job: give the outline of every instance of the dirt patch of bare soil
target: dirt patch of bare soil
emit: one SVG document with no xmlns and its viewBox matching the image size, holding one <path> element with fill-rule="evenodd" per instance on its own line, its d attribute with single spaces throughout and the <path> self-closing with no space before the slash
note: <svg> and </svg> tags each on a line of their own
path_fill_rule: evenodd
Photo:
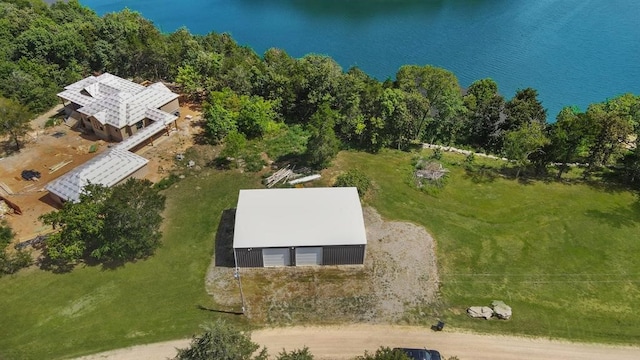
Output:
<svg viewBox="0 0 640 360">
<path fill-rule="evenodd" d="M 110 144 L 97 138 L 96 135 L 83 133 L 62 123 L 51 127 L 44 126 L 47 120 L 53 118 L 62 118 L 59 106 L 31 121 L 33 130 L 27 135 L 21 151 L 7 154 L 0 153 L 0 194 L 19 206 L 23 215 L 11 214 L 3 216 L 17 235 L 15 241 L 23 241 L 51 231 L 51 227 L 43 225 L 38 219 L 40 215 L 55 210 L 57 205 L 52 201 L 44 188 L 46 184 L 79 166 L 101 153 L 108 150 Z M 200 108 L 187 104 L 180 107 L 181 116 L 177 121 L 177 128 L 172 129 L 169 136 L 161 136 L 152 143 L 136 151 L 137 154 L 149 159 L 144 176 L 155 183 L 165 177 L 177 166 L 176 155 L 184 152 L 194 144 L 202 129 L 199 123 L 201 115 Z M 42 176 L 36 181 L 25 181 L 21 176 L 22 170 L 35 170 Z"/>
<path fill-rule="evenodd" d="M 438 278 L 434 241 L 425 229 L 410 223 L 384 221 L 374 208 L 366 207 L 364 213 L 368 241 L 364 266 L 337 266 L 240 269 L 240 278 L 235 277 L 233 268 L 216 266 L 213 261 L 206 276 L 206 288 L 221 311 L 242 311 L 244 297 L 245 314 L 254 321 L 274 325 L 294 324 L 299 322 L 330 323 L 363 322 L 382 323 L 403 321 L 412 323 L 416 318 L 432 316 L 432 309 L 437 297 L 439 279 Z"/>
</svg>

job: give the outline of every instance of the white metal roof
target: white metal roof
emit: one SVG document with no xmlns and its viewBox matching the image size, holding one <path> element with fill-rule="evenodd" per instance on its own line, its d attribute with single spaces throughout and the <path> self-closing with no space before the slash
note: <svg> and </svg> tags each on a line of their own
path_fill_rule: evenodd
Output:
<svg viewBox="0 0 640 360">
<path fill-rule="evenodd" d="M 146 165 L 149 160 L 130 152 L 118 149 L 110 149 L 112 150 L 99 155 L 68 173 L 46 185 L 45 188 L 49 191 L 68 201 L 77 202 L 84 187 L 87 183 L 99 184 L 110 187 L 118 183 L 139 169 Z"/>
<path fill-rule="evenodd" d="M 356 188 L 336 188 L 273 189 L 240 190 L 236 214 L 233 248 L 247 248 L 305 246 L 351 245 L 364 245 L 367 241 L 361 205 Z"/>
</svg>

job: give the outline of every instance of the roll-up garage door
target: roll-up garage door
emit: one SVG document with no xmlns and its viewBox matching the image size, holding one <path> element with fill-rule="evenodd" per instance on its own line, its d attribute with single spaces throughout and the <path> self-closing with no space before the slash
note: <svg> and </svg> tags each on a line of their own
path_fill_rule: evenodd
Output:
<svg viewBox="0 0 640 360">
<path fill-rule="evenodd" d="M 291 265 L 289 248 L 264 248 L 262 250 L 264 267 L 288 266 Z"/>
<path fill-rule="evenodd" d="M 296 266 L 322 265 L 322 247 L 302 247 L 300 248 L 296 248 L 296 254 L 295 252 L 296 260 Z"/>
</svg>

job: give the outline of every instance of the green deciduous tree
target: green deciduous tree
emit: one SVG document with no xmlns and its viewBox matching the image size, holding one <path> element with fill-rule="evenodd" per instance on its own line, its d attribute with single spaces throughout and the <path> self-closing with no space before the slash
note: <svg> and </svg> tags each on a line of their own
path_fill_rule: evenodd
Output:
<svg viewBox="0 0 640 360">
<path fill-rule="evenodd" d="M 247 141 L 246 137 L 243 134 L 236 131 L 231 131 L 226 137 L 224 143 L 224 147 L 220 156 L 232 158 L 235 160 L 236 166 L 239 166 L 240 157 L 241 157 L 245 149 L 246 149 Z"/>
<path fill-rule="evenodd" d="M 550 155 L 552 159 L 561 163 L 559 169 L 557 177 L 560 179 L 565 171 L 569 168 L 568 164 L 580 160 L 580 154 L 585 149 L 587 137 L 585 135 L 588 125 L 585 114 L 572 107 L 566 107 L 561 110 L 556 119 L 556 122 L 549 126 L 550 148 Z"/>
<path fill-rule="evenodd" d="M 501 146 L 498 140 L 500 135 L 498 131 L 506 116 L 504 112 L 505 103 L 503 98 L 498 92 L 498 86 L 494 80 L 490 79 L 482 79 L 472 83 L 468 89 L 467 94 L 464 98 L 465 105 L 467 108 L 467 120 L 464 131 L 466 135 L 465 141 L 469 144 L 481 149 L 496 151 L 500 150 Z"/>
<path fill-rule="evenodd" d="M 161 214 L 165 206 L 165 196 L 161 194 L 154 188 L 149 180 L 142 180 L 131 178 L 124 183 L 113 188 L 110 196 L 104 203 L 104 217 L 103 236 L 96 238 L 104 241 L 95 241 L 90 255 L 101 262 L 119 262 L 144 258 L 150 256 L 160 245 L 161 234 L 160 227 L 163 220 Z"/>
<path fill-rule="evenodd" d="M 81 260 L 86 253 L 92 250 L 96 242 L 102 242 L 104 226 L 104 203 L 111 194 L 112 190 L 99 185 L 87 184 L 84 188 L 77 203 L 73 202 L 65 202 L 63 206 L 59 211 L 55 211 L 42 215 L 39 219 L 45 224 L 52 225 L 57 231 L 51 234 L 46 241 L 46 253 L 49 259 L 58 265 L 63 267 Z"/>
<path fill-rule="evenodd" d="M 274 109 L 274 102 L 266 100 L 259 96 L 246 97 L 245 96 L 241 98 L 242 105 L 237 117 L 236 121 L 239 131 L 246 135 L 247 138 L 256 138 L 261 137 L 269 131 L 275 128 L 277 115 Z"/>
<path fill-rule="evenodd" d="M 586 135 L 589 146 L 589 153 L 588 157 L 589 167 L 589 171 L 595 170 L 599 167 L 609 164 L 610 160 L 614 159 L 623 153 L 626 144 L 633 129 L 633 123 L 626 117 L 622 114 L 610 108 L 609 104 L 606 102 L 590 105 L 586 112 L 587 123 L 588 122 Z"/>
<path fill-rule="evenodd" d="M 405 65 L 400 68 L 396 76 L 397 87 L 406 92 L 416 92 L 428 99 L 430 120 L 425 127 L 425 139 L 430 142 L 439 141 L 445 143 L 455 142 L 463 125 L 462 118 L 465 110 L 458 81 L 454 74 L 444 69 L 428 65 L 423 67 L 412 65 Z"/>
<path fill-rule="evenodd" d="M 311 118 L 309 125 L 309 130 L 311 134 L 307 144 L 307 157 L 310 165 L 319 168 L 325 168 L 329 166 L 331 161 L 337 154 L 339 150 L 339 141 L 333 128 L 336 119 L 338 115 L 336 111 L 332 110 L 327 103 L 321 104 L 318 110 Z"/>
<path fill-rule="evenodd" d="M 27 108 L 9 99 L 1 98 L 0 96 L 0 136 L 8 135 L 11 142 L 15 143 L 16 150 L 20 150 L 21 146 L 20 140 L 32 129 L 29 122 L 30 121 L 31 115 Z"/>
<path fill-rule="evenodd" d="M 385 131 L 387 143 L 399 149 L 406 149 L 412 137 L 415 128 L 414 119 L 410 116 L 405 98 L 405 92 L 401 90 L 388 88 L 381 95 L 380 102 L 380 116 L 385 125 Z"/>
<path fill-rule="evenodd" d="M 162 221 L 161 213 L 164 209 L 165 197 L 151 187 L 151 182 L 132 178 L 120 185 L 110 188 L 90 183 L 84 187 L 78 202 L 66 202 L 60 210 L 45 214 L 40 217 L 43 223 L 51 225 L 57 230 L 46 241 L 46 254 L 55 265 L 65 268 L 88 256 L 102 262 L 119 262 L 144 258 L 152 254 L 159 245 L 161 235 L 159 228 Z"/>
<path fill-rule="evenodd" d="M 202 326 L 203 333 L 193 337 L 189 348 L 179 349 L 175 360 L 267 360 L 267 355 L 266 349 L 262 348 L 254 357 L 253 355 L 259 348 L 258 344 L 252 342 L 249 334 L 241 332 L 223 321 L 219 320 Z"/>
<path fill-rule="evenodd" d="M 4 220 L 0 220 L 0 276 L 7 274 L 11 274 L 16 272 L 20 269 L 31 265 L 33 262 L 31 254 L 23 250 L 17 250 L 10 252 L 6 249 L 14 238 L 15 234 L 10 227 Z"/>
<path fill-rule="evenodd" d="M 189 98 L 193 100 L 197 98 L 202 88 L 202 75 L 195 70 L 191 65 L 186 64 L 178 68 L 178 73 L 176 77 L 176 83 L 180 85 L 183 93 Z"/>
<path fill-rule="evenodd" d="M 205 128 L 205 133 L 208 139 L 211 143 L 216 144 L 223 140 L 230 132 L 237 130 L 236 120 L 241 106 L 239 96 L 230 89 L 225 87 L 225 90 L 213 92 L 209 95 L 208 101 L 203 104 L 203 115 L 206 121 Z"/>
<path fill-rule="evenodd" d="M 549 141 L 544 132 L 544 128 L 542 124 L 538 122 L 530 122 L 522 125 L 517 129 L 506 133 L 504 143 L 504 150 L 507 157 L 515 162 L 518 168 L 516 175 L 518 178 L 521 171 L 530 161 L 529 156 L 534 153 L 541 150 Z"/>
<path fill-rule="evenodd" d="M 237 131 L 244 134 L 248 138 L 252 138 L 261 137 L 268 132 L 277 128 L 277 114 L 274 109 L 275 105 L 273 101 L 266 100 L 259 96 L 253 96 L 239 95 L 228 88 L 226 88 L 221 91 L 212 92 L 203 107 L 203 111 L 206 122 L 205 130 L 208 138 L 212 143 L 218 143 L 232 131 Z"/>
</svg>

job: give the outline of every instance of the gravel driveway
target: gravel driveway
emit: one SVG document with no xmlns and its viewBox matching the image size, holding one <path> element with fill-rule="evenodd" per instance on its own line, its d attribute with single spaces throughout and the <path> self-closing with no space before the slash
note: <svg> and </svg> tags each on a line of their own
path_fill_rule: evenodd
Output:
<svg viewBox="0 0 640 360">
<path fill-rule="evenodd" d="M 434 241 L 425 229 L 410 223 L 384 221 L 374 208 L 368 207 L 363 209 L 368 240 L 364 266 L 337 266 L 240 269 L 246 307 L 246 315 L 257 323 L 280 325 L 303 322 L 324 323 L 366 322 L 383 323 L 403 321 L 412 322 L 416 318 L 433 316 L 432 305 L 437 298 L 438 278 Z M 242 306 L 238 283 L 233 276 L 233 269 L 226 267 L 218 267 L 212 262 L 206 278 L 206 289 L 223 311 L 240 311 Z"/>
</svg>

